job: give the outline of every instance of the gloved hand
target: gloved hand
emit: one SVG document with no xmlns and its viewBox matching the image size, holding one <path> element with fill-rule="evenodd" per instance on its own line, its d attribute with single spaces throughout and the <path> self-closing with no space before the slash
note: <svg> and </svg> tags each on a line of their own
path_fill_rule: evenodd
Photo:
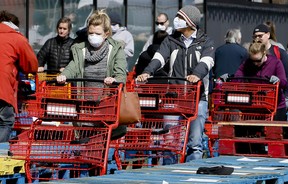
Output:
<svg viewBox="0 0 288 184">
<path fill-rule="evenodd" d="M 229 74 L 227 73 L 224 74 L 219 77 L 225 82 L 227 82 L 225 81 L 229 78 Z"/>
<path fill-rule="evenodd" d="M 276 76 L 272 75 L 270 78 L 269 82 L 275 84 L 281 80 Z"/>
</svg>

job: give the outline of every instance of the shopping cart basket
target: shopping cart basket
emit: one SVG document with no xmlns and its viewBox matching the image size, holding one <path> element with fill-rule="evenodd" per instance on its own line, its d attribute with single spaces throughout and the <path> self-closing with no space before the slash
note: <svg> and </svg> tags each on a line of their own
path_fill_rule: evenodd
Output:
<svg viewBox="0 0 288 184">
<path fill-rule="evenodd" d="M 192 84 L 181 78 L 170 78 L 155 78 L 149 80 L 177 80 L 183 82 L 179 84 L 171 84 L 135 83 L 131 85 L 131 89 L 139 93 L 142 117 L 141 121 L 135 125 L 128 127 L 126 135 L 111 146 L 115 148 L 115 156 L 118 169 L 125 168 L 132 158 L 133 161 L 132 166 L 151 166 L 161 164 L 161 159 L 168 157 L 179 157 L 179 162 L 183 163 L 186 151 L 186 146 L 188 138 L 188 134 L 191 121 L 197 119 L 201 81 L 196 84 Z M 181 118 L 174 120 L 164 118 L 164 115 L 172 115 L 181 116 Z M 170 153 L 168 155 L 164 153 Z"/>
<path fill-rule="evenodd" d="M 267 84 L 267 79 L 257 78 L 238 77 L 236 78 L 232 78 L 230 82 L 223 82 L 220 88 L 214 90 L 212 94 L 212 102 L 214 107 L 211 112 L 213 121 L 229 121 L 252 120 L 265 120 L 272 121 L 277 109 L 278 93 L 279 87 L 279 83 L 273 84 Z M 243 79 L 252 81 L 254 83 L 242 82 Z M 260 81 L 260 82 L 256 83 L 253 81 Z"/>
<path fill-rule="evenodd" d="M 147 83 L 143 83 L 135 82 L 131 85 L 131 89 L 138 93 L 140 101 L 141 109 L 143 113 L 151 113 L 172 114 L 183 115 L 189 117 L 193 117 L 197 116 L 201 82 L 193 84 L 182 78 L 166 77 L 156 77 L 154 78 L 149 78 Z M 152 83 L 161 80 L 168 81 L 167 83 L 158 84 Z M 169 81 L 177 81 L 178 83 L 174 84 Z"/>
</svg>

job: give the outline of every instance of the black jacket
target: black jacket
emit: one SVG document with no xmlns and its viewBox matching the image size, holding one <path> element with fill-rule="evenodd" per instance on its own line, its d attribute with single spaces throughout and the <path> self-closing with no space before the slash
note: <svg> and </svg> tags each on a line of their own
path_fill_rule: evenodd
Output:
<svg viewBox="0 0 288 184">
<path fill-rule="evenodd" d="M 70 61 L 70 48 L 73 42 L 73 39 L 69 37 L 67 39 L 63 39 L 58 36 L 55 37 L 47 40 L 43 46 L 40 50 L 37 55 L 39 66 L 39 67 L 43 67 L 47 62 L 47 70 L 54 70 L 52 71 L 58 70 L 63 67 L 66 67 Z"/>
<path fill-rule="evenodd" d="M 161 44 L 159 50 L 155 54 L 150 64 L 145 68 L 143 73 L 147 73 L 154 76 L 154 72 L 161 68 L 165 66 L 166 62 L 170 61 L 170 67 L 168 76 L 174 77 L 185 78 L 189 75 L 193 74 L 200 78 L 204 84 L 205 94 L 202 90 L 201 100 L 208 100 L 209 71 L 211 70 L 214 65 L 214 42 L 205 34 L 201 30 L 197 30 L 197 34 L 196 37 L 187 49 L 185 45 L 179 32 L 175 32 L 171 35 L 167 36 Z"/>
</svg>

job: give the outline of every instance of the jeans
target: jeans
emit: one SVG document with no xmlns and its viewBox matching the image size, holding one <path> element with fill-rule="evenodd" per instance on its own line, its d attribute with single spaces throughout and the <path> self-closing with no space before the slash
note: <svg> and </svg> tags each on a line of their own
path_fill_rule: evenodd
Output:
<svg viewBox="0 0 288 184">
<path fill-rule="evenodd" d="M 187 150 L 186 162 L 197 159 L 201 159 L 203 155 L 203 147 L 202 143 L 203 137 L 204 127 L 207 116 L 208 108 L 208 102 L 206 101 L 199 101 L 198 108 L 198 115 L 196 119 L 194 121 L 190 122 L 190 128 L 188 137 Z M 177 162 L 176 155 L 172 156 L 172 152 L 164 152 L 163 165 L 167 165 L 174 164 Z M 163 119 L 170 120 L 180 120 L 184 118 L 180 116 L 177 116 L 165 115 Z M 175 123 L 164 122 L 164 129 L 166 129 L 171 126 L 175 125 Z"/>
<path fill-rule="evenodd" d="M 1 100 L 0 101 L 0 142 L 7 142 L 9 139 L 11 130 L 14 124 L 15 120 L 14 108 L 9 104 Z"/>
<path fill-rule="evenodd" d="M 203 138 L 203 134 L 205 123 L 207 117 L 208 107 L 208 102 L 206 101 L 200 101 L 198 107 L 198 115 L 196 119 L 194 121 L 190 122 L 190 129 L 188 139 L 187 147 L 187 151 L 186 162 L 197 159 L 202 159 L 203 151 L 203 147 L 202 142 Z"/>
</svg>

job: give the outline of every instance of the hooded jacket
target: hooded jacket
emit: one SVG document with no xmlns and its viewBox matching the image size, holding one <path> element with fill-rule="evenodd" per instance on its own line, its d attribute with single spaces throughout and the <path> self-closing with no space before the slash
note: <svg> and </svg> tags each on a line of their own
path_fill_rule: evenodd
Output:
<svg viewBox="0 0 288 184">
<path fill-rule="evenodd" d="M 111 38 L 108 38 L 109 46 L 107 69 L 106 77 L 111 77 L 115 78 L 117 82 L 121 82 L 125 83 L 126 81 L 126 72 L 127 62 L 125 56 L 125 54 L 122 48 L 120 43 L 116 41 Z M 83 78 L 84 76 L 84 71 L 85 61 L 84 57 L 85 49 L 88 45 L 90 43 L 86 42 L 80 42 L 82 43 L 77 43 L 72 46 L 71 49 L 73 58 L 68 65 L 67 65 L 62 73 L 64 75 L 68 78 Z"/>
<path fill-rule="evenodd" d="M 150 64 L 144 69 L 143 73 L 147 73 L 152 75 L 159 69 L 164 67 L 167 62 L 170 62 L 169 75 L 170 77 L 174 77 L 185 78 L 189 75 L 193 74 L 200 78 L 204 84 L 204 88 L 201 92 L 201 100 L 208 100 L 209 73 L 209 72 L 214 65 L 214 44 L 212 40 L 200 30 L 197 30 L 197 34 L 196 37 L 187 49 L 181 37 L 181 33 L 176 31 L 171 35 L 167 36 L 160 46 L 159 50 L 155 54 Z"/>
<path fill-rule="evenodd" d="M 0 99 L 4 101 L 13 106 L 17 113 L 17 100 L 18 78 L 18 72 L 20 71 L 25 74 L 29 73 L 33 73 L 37 72 L 38 66 L 38 62 L 35 54 L 27 39 L 20 33 L 16 31 L 10 27 L 0 22 L 0 71 L 1 75 L 0 80 Z"/>
</svg>

